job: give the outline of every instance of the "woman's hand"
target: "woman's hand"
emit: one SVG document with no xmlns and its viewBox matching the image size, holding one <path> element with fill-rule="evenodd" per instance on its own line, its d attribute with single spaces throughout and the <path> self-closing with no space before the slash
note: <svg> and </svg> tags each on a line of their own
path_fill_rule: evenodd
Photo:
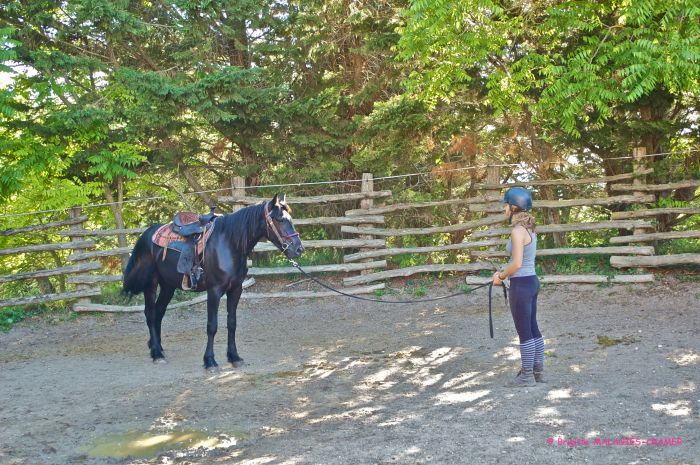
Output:
<svg viewBox="0 0 700 465">
<path fill-rule="evenodd" d="M 503 281 L 504 280 L 501 280 L 499 276 L 500 272 L 498 272 L 498 271 L 494 273 L 493 278 L 493 284 L 499 286 L 497 285 L 502 285 Z"/>
</svg>

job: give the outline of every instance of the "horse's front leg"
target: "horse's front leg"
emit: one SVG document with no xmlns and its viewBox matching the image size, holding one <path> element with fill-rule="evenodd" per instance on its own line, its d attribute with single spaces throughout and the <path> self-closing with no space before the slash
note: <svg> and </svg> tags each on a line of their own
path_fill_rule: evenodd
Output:
<svg viewBox="0 0 700 465">
<path fill-rule="evenodd" d="M 237 308 L 242 291 L 242 284 L 238 284 L 238 285 L 227 291 L 227 318 L 228 340 L 227 359 L 235 367 L 239 367 L 243 365 L 243 359 L 238 354 L 235 340 L 235 336 L 237 324 Z"/>
<path fill-rule="evenodd" d="M 218 365 L 215 360 L 213 347 L 214 345 L 214 338 L 218 329 L 218 307 L 224 291 L 220 288 L 217 287 L 208 289 L 207 312 L 208 310 L 207 333 L 207 345 L 203 360 L 204 360 L 204 367 L 209 370 L 212 370 L 218 367 Z"/>
</svg>

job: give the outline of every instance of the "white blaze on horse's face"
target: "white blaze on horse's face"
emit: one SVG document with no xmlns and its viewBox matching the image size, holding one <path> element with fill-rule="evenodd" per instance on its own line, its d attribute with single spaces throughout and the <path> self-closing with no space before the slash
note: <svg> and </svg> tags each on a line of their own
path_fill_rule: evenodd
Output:
<svg viewBox="0 0 700 465">
<path fill-rule="evenodd" d="M 286 194 L 283 193 L 278 195 L 278 201 L 276 206 L 280 208 L 282 211 L 282 217 L 287 220 L 292 221 L 292 216 L 290 215 L 286 201 Z"/>
</svg>

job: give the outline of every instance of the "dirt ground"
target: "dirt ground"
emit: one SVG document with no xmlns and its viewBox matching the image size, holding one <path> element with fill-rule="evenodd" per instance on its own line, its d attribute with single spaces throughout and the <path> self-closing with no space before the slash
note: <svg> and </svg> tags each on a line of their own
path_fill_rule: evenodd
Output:
<svg viewBox="0 0 700 465">
<path fill-rule="evenodd" d="M 503 387 L 518 365 L 517 338 L 510 315 L 501 298 L 495 301 L 495 339 L 489 339 L 485 291 L 431 304 L 387 305 L 344 299 L 242 301 L 239 311 L 238 347 L 247 364 L 234 370 L 225 361 L 225 309 L 221 310 L 215 353 L 222 370 L 212 375 L 202 368 L 206 319 L 204 307 L 170 311 L 164 319 L 163 338 L 168 364 L 152 364 L 146 347 L 147 333 L 142 314 L 84 315 L 73 321 L 26 321 L 0 337 L 0 465 L 85 464 L 285 464 L 583 464 L 700 464 L 700 287 L 697 282 L 683 283 L 667 278 L 654 284 L 610 287 L 559 285 L 541 289 L 539 319 L 546 342 L 548 383 L 520 389 Z M 428 297 L 446 293 L 445 282 L 430 287 Z"/>
</svg>

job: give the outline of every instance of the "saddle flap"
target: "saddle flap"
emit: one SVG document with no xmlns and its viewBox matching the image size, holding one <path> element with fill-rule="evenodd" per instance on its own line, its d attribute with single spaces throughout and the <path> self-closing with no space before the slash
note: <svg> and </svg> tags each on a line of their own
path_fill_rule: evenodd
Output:
<svg viewBox="0 0 700 465">
<path fill-rule="evenodd" d="M 205 227 L 198 222 L 194 223 L 179 226 L 174 224 L 173 229 L 174 231 L 182 236 L 189 236 L 200 233 L 204 231 Z"/>
</svg>

